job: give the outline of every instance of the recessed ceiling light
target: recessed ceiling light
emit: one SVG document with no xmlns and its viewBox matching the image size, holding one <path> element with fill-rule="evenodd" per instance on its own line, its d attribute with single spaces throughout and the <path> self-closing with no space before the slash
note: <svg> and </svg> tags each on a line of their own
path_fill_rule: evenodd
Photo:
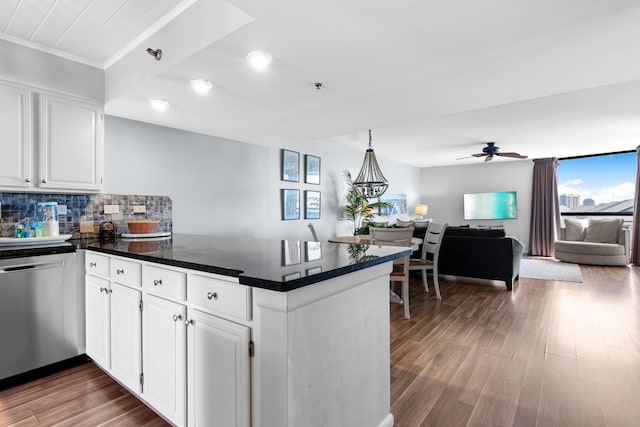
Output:
<svg viewBox="0 0 640 427">
<path fill-rule="evenodd" d="M 247 59 L 249 63 L 254 69 L 261 70 L 265 69 L 271 61 L 271 56 L 269 53 L 262 51 L 253 51 L 247 55 Z"/>
<path fill-rule="evenodd" d="M 195 79 L 190 82 L 192 86 L 192 87 L 196 92 L 201 93 L 203 94 L 208 92 L 212 89 L 213 85 L 212 84 L 209 80 L 203 79 Z"/>
<path fill-rule="evenodd" d="M 159 111 L 164 111 L 168 109 L 170 105 L 171 104 L 167 101 L 163 99 L 150 99 L 150 102 L 153 108 Z"/>
</svg>

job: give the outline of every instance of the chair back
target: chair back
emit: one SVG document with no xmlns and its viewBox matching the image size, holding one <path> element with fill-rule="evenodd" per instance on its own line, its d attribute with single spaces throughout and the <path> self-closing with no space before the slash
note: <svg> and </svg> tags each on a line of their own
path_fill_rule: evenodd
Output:
<svg viewBox="0 0 640 427">
<path fill-rule="evenodd" d="M 313 241 L 317 242 L 319 241 L 317 233 L 315 229 L 315 228 L 312 223 L 309 223 L 308 226 L 312 234 L 313 240 Z"/>
<path fill-rule="evenodd" d="M 388 228 L 369 227 L 369 231 L 372 244 L 383 246 L 402 246 L 411 247 L 411 240 L 413 236 L 414 227 Z"/>
<path fill-rule="evenodd" d="M 440 248 L 446 228 L 448 224 L 431 223 L 425 237 L 421 257 L 426 260 L 427 254 L 433 254 L 433 259 L 434 265 L 437 265 L 437 260 L 439 253 Z"/>
</svg>

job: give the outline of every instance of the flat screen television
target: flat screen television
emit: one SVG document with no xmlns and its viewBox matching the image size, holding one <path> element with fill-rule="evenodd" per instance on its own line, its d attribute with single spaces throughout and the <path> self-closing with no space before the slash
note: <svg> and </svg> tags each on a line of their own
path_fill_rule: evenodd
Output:
<svg viewBox="0 0 640 427">
<path fill-rule="evenodd" d="M 464 220 L 517 219 L 517 202 L 516 191 L 504 191 L 502 192 L 476 193 L 470 194 L 464 194 Z"/>
</svg>

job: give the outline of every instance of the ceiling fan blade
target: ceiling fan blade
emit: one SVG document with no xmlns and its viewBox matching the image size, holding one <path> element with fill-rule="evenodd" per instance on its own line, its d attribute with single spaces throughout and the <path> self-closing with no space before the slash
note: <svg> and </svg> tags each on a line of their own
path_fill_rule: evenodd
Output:
<svg viewBox="0 0 640 427">
<path fill-rule="evenodd" d="M 487 156 L 484 161 L 485 162 L 491 161 L 493 159 L 493 155 L 487 155 Z"/>
<path fill-rule="evenodd" d="M 502 152 L 500 153 L 496 153 L 497 155 L 507 157 L 515 158 L 524 159 L 528 158 L 528 156 L 525 156 L 518 153 L 512 152 Z"/>
<path fill-rule="evenodd" d="M 489 155 L 486 153 L 476 153 L 478 154 L 473 154 L 470 156 L 475 157 L 481 157 Z"/>
</svg>

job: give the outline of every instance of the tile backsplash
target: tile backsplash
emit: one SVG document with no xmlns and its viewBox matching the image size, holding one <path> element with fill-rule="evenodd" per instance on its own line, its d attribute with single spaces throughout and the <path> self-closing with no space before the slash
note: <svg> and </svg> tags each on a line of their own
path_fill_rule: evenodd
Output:
<svg viewBox="0 0 640 427">
<path fill-rule="evenodd" d="M 111 221 L 117 226 L 118 234 L 128 232 L 127 221 L 132 220 L 151 219 L 159 221 L 157 231 L 172 231 L 172 200 L 166 196 L 125 195 L 111 194 L 51 194 L 0 192 L 0 237 L 14 237 L 16 227 L 21 224 L 25 226 L 28 222 L 35 220 L 37 204 L 43 202 L 55 202 L 60 206 L 64 205 L 67 209 L 66 214 L 58 214 L 60 234 L 73 234 L 74 238 L 98 235 L 100 224 L 105 221 Z M 104 205 L 118 205 L 119 214 L 104 214 Z M 146 213 L 134 213 L 134 206 L 145 206 Z"/>
</svg>

